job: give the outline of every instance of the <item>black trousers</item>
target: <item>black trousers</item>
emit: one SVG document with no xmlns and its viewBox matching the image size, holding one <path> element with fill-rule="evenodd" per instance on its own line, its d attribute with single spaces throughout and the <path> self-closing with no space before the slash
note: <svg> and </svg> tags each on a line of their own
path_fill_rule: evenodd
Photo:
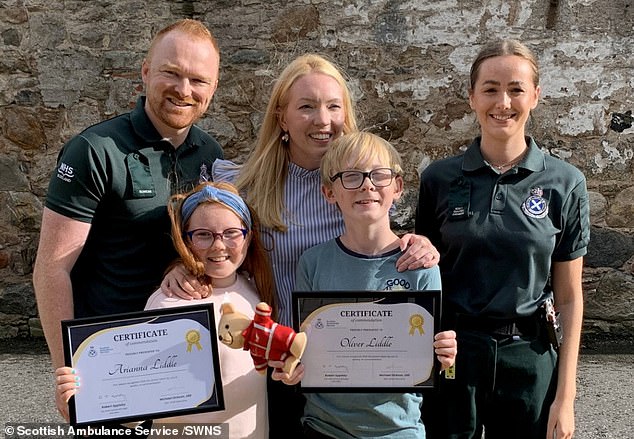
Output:
<svg viewBox="0 0 634 439">
<path fill-rule="evenodd" d="M 290 386 L 278 381 L 272 380 L 270 376 L 271 367 L 267 375 L 267 390 L 268 406 L 269 428 L 269 439 L 300 438 L 304 437 L 301 419 L 303 415 L 305 402 L 305 397 L 297 388 L 297 386 Z"/>
<path fill-rule="evenodd" d="M 439 391 L 435 399 L 425 397 L 424 404 L 433 404 L 431 410 L 437 412 L 434 418 L 424 420 L 429 431 L 428 438 L 459 439 L 481 439 L 483 430 L 487 439 L 530 439 L 546 437 L 549 409 L 555 395 L 557 384 L 557 354 L 546 339 L 539 336 L 494 336 L 478 332 L 458 330 L 459 353 L 456 358 L 455 373 L 452 379 L 442 376 L 439 381 Z"/>
</svg>

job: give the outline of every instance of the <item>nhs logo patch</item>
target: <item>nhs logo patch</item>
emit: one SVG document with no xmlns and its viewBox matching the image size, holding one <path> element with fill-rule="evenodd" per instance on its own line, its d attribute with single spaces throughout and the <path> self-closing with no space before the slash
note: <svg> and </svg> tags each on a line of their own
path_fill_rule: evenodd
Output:
<svg viewBox="0 0 634 439">
<path fill-rule="evenodd" d="M 75 176 L 74 171 L 74 169 L 70 166 L 62 162 L 59 166 L 57 170 L 57 178 L 58 178 L 66 182 L 70 182 L 74 177 Z"/>
</svg>

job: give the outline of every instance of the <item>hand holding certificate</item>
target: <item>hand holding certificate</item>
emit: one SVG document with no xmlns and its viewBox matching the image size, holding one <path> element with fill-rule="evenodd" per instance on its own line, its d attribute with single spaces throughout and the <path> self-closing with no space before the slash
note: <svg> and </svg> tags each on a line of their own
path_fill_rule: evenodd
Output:
<svg viewBox="0 0 634 439">
<path fill-rule="evenodd" d="M 302 360 L 306 368 L 300 387 L 305 391 L 372 391 L 416 391 L 426 387 L 433 387 L 435 381 L 433 372 L 436 367 L 433 343 L 439 312 L 439 291 L 423 291 L 419 292 L 390 292 L 387 297 L 384 292 L 334 292 L 294 293 L 296 311 L 295 316 L 301 330 L 307 331 L 308 343 Z"/>
<path fill-rule="evenodd" d="M 198 305 L 185 307 L 62 322 L 66 362 L 78 371 L 81 376 L 81 388 L 69 403 L 72 425 L 109 421 L 124 422 L 171 415 L 207 411 L 222 410 L 224 406 L 217 350 L 217 342 L 212 305 Z"/>
</svg>

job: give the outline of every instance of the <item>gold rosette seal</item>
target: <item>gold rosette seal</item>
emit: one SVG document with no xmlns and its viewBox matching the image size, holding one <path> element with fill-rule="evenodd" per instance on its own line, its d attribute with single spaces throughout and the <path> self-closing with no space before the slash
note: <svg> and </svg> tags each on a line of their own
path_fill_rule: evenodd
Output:
<svg viewBox="0 0 634 439">
<path fill-rule="evenodd" d="M 409 335 L 414 335 L 415 331 L 418 330 L 421 336 L 422 335 L 424 334 L 423 324 L 424 326 L 424 319 L 422 315 L 420 314 L 414 314 L 410 316 L 409 321 L 410 327 L 409 331 Z"/>
<path fill-rule="evenodd" d="M 187 348 L 187 352 L 191 352 L 192 346 L 192 344 L 196 346 L 198 350 L 202 350 L 202 346 L 200 344 L 200 337 L 201 339 L 200 333 L 196 330 L 189 330 L 186 334 L 185 338 L 188 344 Z"/>
</svg>

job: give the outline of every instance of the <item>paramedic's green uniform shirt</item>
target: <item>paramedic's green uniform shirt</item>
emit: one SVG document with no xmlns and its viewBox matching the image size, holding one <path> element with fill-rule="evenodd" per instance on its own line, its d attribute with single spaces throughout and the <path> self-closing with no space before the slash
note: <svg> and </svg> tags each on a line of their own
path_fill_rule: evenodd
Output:
<svg viewBox="0 0 634 439">
<path fill-rule="evenodd" d="M 544 293 L 552 261 L 572 260 L 585 255 L 589 239 L 589 205 L 585 179 L 582 173 L 570 164 L 543 153 L 532 139 L 527 138 L 528 152 L 517 168 L 500 176 L 486 165 L 480 151 L 478 138 L 463 155 L 434 162 L 422 173 L 418 209 L 416 217 L 416 232 L 430 238 L 441 254 L 440 263 L 443 287 L 443 312 L 456 312 L 495 318 L 512 318 L 532 315 L 546 297 Z"/>
<path fill-rule="evenodd" d="M 144 111 L 144 98 L 139 98 L 133 111 L 92 126 L 68 142 L 61 151 L 48 191 L 46 207 L 60 214 L 80 221 L 93 223 L 84 248 L 71 273 L 74 299 L 75 317 L 89 316 L 142 310 L 148 297 L 158 287 L 167 266 L 176 256 L 170 237 L 170 226 L 166 205 L 171 194 L 194 187 L 203 173 L 203 178 L 209 177 L 214 159 L 222 157 L 222 149 L 215 139 L 194 126 L 183 144 L 176 149 L 159 135 Z"/>
</svg>

